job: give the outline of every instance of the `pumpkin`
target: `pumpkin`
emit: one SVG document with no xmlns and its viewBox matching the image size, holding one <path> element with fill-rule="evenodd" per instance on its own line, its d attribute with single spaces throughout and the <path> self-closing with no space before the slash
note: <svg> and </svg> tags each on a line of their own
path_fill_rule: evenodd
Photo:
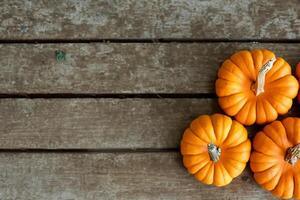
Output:
<svg viewBox="0 0 300 200">
<path fill-rule="evenodd" d="M 296 75 L 298 79 L 298 80 L 300 84 L 300 62 L 299 62 L 296 67 Z M 298 92 L 298 96 L 297 96 L 299 104 L 300 102 L 300 92 Z"/>
<path fill-rule="evenodd" d="M 254 173 L 254 177 L 257 183 L 261 185 L 265 189 L 272 192 L 276 196 L 280 198 L 286 199 L 294 197 L 295 198 L 300 198 L 300 161 L 298 161 L 300 158 L 300 118 L 290 117 L 280 121 L 275 121 L 264 127 L 262 131 L 258 132 L 254 138 L 253 145 L 254 150 L 251 155 L 250 162 L 250 167 Z"/>
<path fill-rule="evenodd" d="M 251 144 L 247 136 L 247 130 L 238 122 L 222 114 L 215 114 L 211 115 L 203 115 L 196 118 L 184 132 L 181 142 L 181 153 L 183 156 L 183 163 L 189 173 L 194 175 L 197 180 L 208 185 L 212 184 L 216 186 L 224 186 L 228 184 L 236 177 L 242 173 L 250 156 Z"/>
<path fill-rule="evenodd" d="M 234 116 L 236 120 L 246 125 L 251 125 L 255 123 L 261 124 L 274 121 L 280 115 L 287 113 L 292 105 L 292 99 L 296 97 L 298 92 L 298 83 L 295 77 L 291 75 L 291 66 L 283 59 L 278 57 L 276 58 L 274 53 L 264 49 L 249 51 L 246 50 L 235 53 L 228 59 L 224 61 L 218 71 L 218 77 L 215 84 L 220 107 L 230 116 Z"/>
</svg>

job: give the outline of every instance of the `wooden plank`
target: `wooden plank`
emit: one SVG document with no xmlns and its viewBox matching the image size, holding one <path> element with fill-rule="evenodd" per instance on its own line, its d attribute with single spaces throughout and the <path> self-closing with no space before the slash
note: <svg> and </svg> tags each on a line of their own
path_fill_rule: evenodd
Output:
<svg viewBox="0 0 300 200">
<path fill-rule="evenodd" d="M 4 149 L 25 148 L 40 148 L 55 149 L 59 148 L 68 149 L 80 148 L 89 149 L 111 149 L 128 148 L 132 149 L 139 148 L 177 148 L 184 130 L 191 120 L 201 114 L 212 113 L 218 111 L 216 100 L 208 99 L 49 99 L 0 99 L 0 148 Z"/>
<path fill-rule="evenodd" d="M 197 43 L 191 44 L 183 43 L 179 44 L 175 43 L 159 44 L 116 43 L 112 44 L 94 43 L 89 44 L 41 44 L 37 45 L 21 44 L 6 44 L 0 45 L 0 65 L 1 69 L 0 78 L 0 93 L 92 93 L 96 94 L 141 93 L 214 93 L 214 83 L 219 65 L 234 52 L 242 49 L 265 48 L 275 51 L 278 56 L 283 57 L 293 66 L 299 61 L 300 55 L 300 43 L 289 44 L 275 43 Z M 66 54 L 66 61 L 57 61 L 55 55 L 55 50 L 63 50 Z"/>
<path fill-rule="evenodd" d="M 0 4 L 0 39 L 92 39 L 115 38 L 175 38 L 216 39 L 300 39 L 300 21 L 299 17 L 300 9 L 298 0 L 274 0 L 270 2 L 269 0 L 230 0 L 221 2 L 217 0 L 205 1 L 192 0 L 186 1 L 179 0 L 167 1 L 127 0 L 118 1 L 100 0 L 96 0 L 82 1 L 78 0 L 58 1 L 44 1 L 36 0 L 32 1 L 22 0 L 2 0 Z"/>
<path fill-rule="evenodd" d="M 257 185 L 253 179 L 249 169 L 246 170 L 228 186 L 221 188 L 206 186 L 198 182 L 191 176 L 186 171 L 182 165 L 181 156 L 175 153 L 116 153 L 92 154 L 0 154 L 0 189 L 1 199 L 16 199 L 21 200 L 29 199 L 34 200 L 70 199 L 83 200 L 106 199 L 146 199 L 151 200 L 162 199 L 166 200 L 195 199 L 213 200 L 218 199 L 274 199 L 271 194 L 265 191 Z"/>
<path fill-rule="evenodd" d="M 212 114 L 220 111 L 217 105 L 217 99 L 49 99 L 0 99 L 0 149 L 18 149 L 23 148 L 34 149 L 38 148 L 53 149 L 114 149 L 161 148 L 166 149 L 179 147 L 179 143 L 184 130 L 194 118 L 202 114 Z M 289 115 L 299 115 L 300 109 L 296 101 L 293 110 Z M 260 127 L 253 126 L 249 128 L 249 136 L 252 137 Z"/>
</svg>

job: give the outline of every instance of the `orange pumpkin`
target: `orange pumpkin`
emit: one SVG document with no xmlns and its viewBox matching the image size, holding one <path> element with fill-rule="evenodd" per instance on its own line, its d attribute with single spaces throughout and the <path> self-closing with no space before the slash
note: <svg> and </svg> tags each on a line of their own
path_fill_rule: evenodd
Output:
<svg viewBox="0 0 300 200">
<path fill-rule="evenodd" d="M 283 59 L 278 57 L 276 58 L 274 53 L 270 51 L 262 49 L 263 50 L 244 51 L 240 51 L 231 56 L 230 58 L 224 61 L 218 72 L 218 78 L 216 82 L 216 93 L 219 98 L 219 105 L 227 115 L 234 116 L 236 120 L 246 125 L 250 125 L 256 123 L 261 124 L 273 121 L 278 117 L 278 114 L 286 114 L 292 105 L 292 99 L 295 98 L 298 92 L 298 82 L 291 74 L 291 66 Z"/>
<path fill-rule="evenodd" d="M 181 140 L 181 153 L 183 156 L 183 162 L 189 173 L 193 174 L 200 182 L 207 184 L 212 184 L 216 186 L 224 186 L 228 184 L 243 171 L 250 156 L 251 144 L 247 136 L 247 130 L 238 122 L 225 115 L 219 114 L 215 114 L 210 116 L 206 115 L 203 115 L 192 121 L 189 128 L 186 129 Z"/>
<path fill-rule="evenodd" d="M 298 80 L 300 84 L 300 62 L 299 62 L 296 67 L 296 75 L 298 79 Z M 300 102 L 300 92 L 298 92 L 298 98 L 297 96 L 298 99 L 299 104 Z"/>
<path fill-rule="evenodd" d="M 300 159 L 300 118 L 290 117 L 280 121 L 275 121 L 264 127 L 263 131 L 259 132 L 254 138 L 253 145 L 254 150 L 251 155 L 250 162 L 250 167 L 254 173 L 254 177 L 257 183 L 267 190 L 271 191 L 275 196 L 286 199 L 294 197 L 296 198 L 300 198 L 300 161 L 297 160 Z"/>
</svg>

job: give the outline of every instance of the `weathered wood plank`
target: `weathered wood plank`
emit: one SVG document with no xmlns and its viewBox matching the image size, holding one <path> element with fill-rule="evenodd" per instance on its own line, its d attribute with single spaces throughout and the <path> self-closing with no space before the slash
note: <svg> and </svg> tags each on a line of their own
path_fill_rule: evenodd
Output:
<svg viewBox="0 0 300 200">
<path fill-rule="evenodd" d="M 178 148 L 184 130 L 193 119 L 202 114 L 212 114 L 216 112 L 220 112 L 216 99 L 52 99 L 48 100 L 44 99 L 0 99 L 0 149 L 40 148 L 51 149 L 77 149 L 81 148 L 86 149 L 124 149 L 147 148 Z M 289 115 L 300 115 L 299 107 L 295 101 L 295 106 Z M 249 127 L 249 136 L 253 136 L 260 127 Z"/>
<path fill-rule="evenodd" d="M 218 111 L 216 100 L 208 99 L 52 99 L 48 100 L 44 99 L 0 99 L 0 149 L 29 148 L 62 148 L 66 149 L 73 148 L 95 149 L 142 148 L 178 148 L 180 139 L 185 128 L 191 120 L 201 114 L 212 113 Z"/>
<path fill-rule="evenodd" d="M 21 200 L 25 199 L 38 200 L 68 199 L 85 200 L 103 199 L 107 200 L 114 199 L 122 200 L 123 199 L 162 199 L 166 200 L 197 199 L 210 200 L 221 199 L 273 199 L 272 195 L 266 192 L 257 185 L 253 179 L 250 170 L 247 169 L 229 185 L 223 188 L 218 188 L 201 184 L 188 174 L 182 165 L 181 156 L 175 153 L 126 153 L 82 154 L 0 154 L 0 189 L 1 199 L 5 200 L 16 199 Z"/>
<path fill-rule="evenodd" d="M 81 0 L 55 1 L 37 0 L 31 1 L 21 0 L 1 0 L 0 5 L 0 39 L 91 39 L 114 38 L 173 38 L 218 39 L 300 39 L 300 9 L 298 0 L 275 0 L 271 1 L 267 0 L 231 0 L 221 1 L 215 0 L 207 1 L 191 0 L 187 1 L 177 0 L 170 1 L 126 0 L 118 1 L 100 0 L 79 1 Z"/>
<path fill-rule="evenodd" d="M 242 49 L 267 48 L 276 52 L 278 56 L 284 57 L 291 65 L 295 65 L 300 59 L 300 43 L 291 44 L 271 43 L 218 43 L 178 44 L 174 43 L 162 44 L 106 44 L 93 43 L 89 44 L 42 44 L 38 45 L 18 44 L 13 45 L 7 44 L 0 45 L 0 65 L 1 69 L 0 78 L 0 93 L 103 93 L 206 93 L 214 93 L 214 83 L 219 65 L 223 61 L 234 52 Z M 63 50 L 66 54 L 66 61 L 56 61 L 55 54 L 55 50 Z"/>
</svg>

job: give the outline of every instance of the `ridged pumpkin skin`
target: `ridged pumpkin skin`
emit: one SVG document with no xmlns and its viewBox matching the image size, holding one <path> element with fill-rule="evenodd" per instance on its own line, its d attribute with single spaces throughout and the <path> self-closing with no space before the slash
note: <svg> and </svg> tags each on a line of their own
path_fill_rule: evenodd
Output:
<svg viewBox="0 0 300 200">
<path fill-rule="evenodd" d="M 257 93 L 258 75 L 262 66 L 275 57 L 275 53 L 262 49 L 260 50 L 246 51 L 240 51 L 231 56 L 230 58 L 224 61 L 218 72 L 218 78 L 215 85 L 220 107 L 230 116 L 234 116 L 236 120 L 246 125 L 251 125 L 255 123 L 262 124 L 276 120 L 279 114 L 281 115 L 287 113 L 292 105 L 292 99 L 296 97 L 298 92 L 298 82 L 295 77 L 291 75 L 291 67 L 283 58 L 277 58 L 270 71 L 267 72 L 265 76 L 264 92 L 260 93 Z"/>
<path fill-rule="evenodd" d="M 224 186 L 228 184 L 236 177 L 242 173 L 250 156 L 251 144 L 247 136 L 247 130 L 238 122 L 225 115 L 219 114 L 215 114 L 213 115 L 203 115 L 195 119 L 185 131 L 181 143 L 181 153 L 183 156 L 183 163 L 189 173 L 194 175 L 198 181 L 209 185 L 212 184 L 216 186 Z M 218 161 L 212 161 L 208 151 L 208 144 L 212 143 L 221 149 L 221 153 Z"/>
<path fill-rule="evenodd" d="M 300 83 L 300 62 L 299 62 L 296 67 L 296 75 L 298 79 L 299 85 Z M 299 103 L 300 103 L 300 92 L 298 92 L 298 94 L 297 98 Z"/>
<path fill-rule="evenodd" d="M 258 132 L 254 139 L 253 144 L 254 149 L 251 155 L 250 162 L 250 167 L 254 173 L 254 177 L 257 183 L 261 185 L 265 189 L 270 191 L 277 197 L 286 199 L 294 197 L 295 198 L 300 198 L 300 161 L 298 161 L 293 165 L 285 160 L 288 149 L 297 145 L 300 143 L 300 118 L 290 117 L 280 121 L 275 121 L 264 127 L 263 131 Z"/>
</svg>

